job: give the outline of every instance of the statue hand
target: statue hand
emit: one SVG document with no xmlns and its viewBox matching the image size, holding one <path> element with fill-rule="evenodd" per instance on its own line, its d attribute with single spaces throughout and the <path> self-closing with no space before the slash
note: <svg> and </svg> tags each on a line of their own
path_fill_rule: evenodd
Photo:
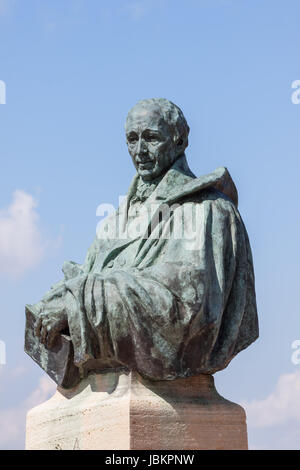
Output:
<svg viewBox="0 0 300 470">
<path fill-rule="evenodd" d="M 57 336 L 60 332 L 64 330 L 68 327 L 68 323 L 67 316 L 65 311 L 58 311 L 52 312 L 41 313 L 35 324 L 35 335 L 39 338 L 41 343 L 45 344 L 47 347 L 51 348 L 53 345 Z"/>
</svg>

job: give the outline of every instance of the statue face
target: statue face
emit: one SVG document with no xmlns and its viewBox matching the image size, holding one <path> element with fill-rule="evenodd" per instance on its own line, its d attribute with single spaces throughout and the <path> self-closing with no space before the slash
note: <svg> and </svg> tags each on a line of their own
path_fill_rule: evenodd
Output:
<svg viewBox="0 0 300 470">
<path fill-rule="evenodd" d="M 159 110 L 155 107 L 149 108 L 136 106 L 130 113 L 126 122 L 126 136 L 128 149 L 133 161 L 135 168 L 144 181 L 150 181 L 158 177 L 172 165 L 178 153 L 174 141 L 174 137 L 169 126 L 164 120 Z"/>
</svg>

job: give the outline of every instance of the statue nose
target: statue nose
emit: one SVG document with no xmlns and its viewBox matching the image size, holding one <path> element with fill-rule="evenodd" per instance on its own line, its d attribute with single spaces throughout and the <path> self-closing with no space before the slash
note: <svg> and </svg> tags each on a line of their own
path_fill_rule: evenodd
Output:
<svg viewBox="0 0 300 470">
<path fill-rule="evenodd" d="M 140 138 L 138 142 L 137 150 L 137 154 L 144 154 L 146 152 L 146 148 L 144 139 Z"/>
</svg>

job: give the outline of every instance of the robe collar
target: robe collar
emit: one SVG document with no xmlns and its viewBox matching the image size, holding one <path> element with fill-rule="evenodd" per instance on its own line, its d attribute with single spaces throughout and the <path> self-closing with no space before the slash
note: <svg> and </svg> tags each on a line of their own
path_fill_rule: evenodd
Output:
<svg viewBox="0 0 300 470">
<path fill-rule="evenodd" d="M 219 167 L 211 173 L 202 176 L 198 178 L 192 173 L 188 165 L 185 154 L 182 154 L 166 173 L 145 203 L 159 202 L 172 203 L 179 199 L 199 192 L 206 189 L 211 188 L 222 193 L 233 202 L 236 207 L 238 204 L 238 195 L 236 187 L 226 167 Z M 130 187 L 127 200 L 129 204 L 136 191 L 139 175 L 135 175 Z"/>
<path fill-rule="evenodd" d="M 187 196 L 195 194 L 210 188 L 222 193 L 228 198 L 237 206 L 238 200 L 238 196 L 236 188 L 232 179 L 228 171 L 225 167 L 220 167 L 211 173 L 197 178 L 191 171 L 188 166 L 185 155 L 181 155 L 163 177 L 153 192 L 142 205 L 156 204 L 158 212 L 160 205 L 166 203 L 171 204 Z M 133 179 L 126 198 L 117 211 L 116 216 L 121 218 L 122 233 L 126 231 L 126 227 L 128 220 L 128 212 L 130 201 L 136 192 L 139 175 L 137 174 Z M 136 238 L 141 238 L 141 246 L 143 245 L 145 237 L 138 235 L 130 240 L 125 237 L 116 238 L 111 247 L 109 254 L 105 256 L 102 262 L 102 267 L 117 253 L 125 246 L 132 243 Z"/>
</svg>

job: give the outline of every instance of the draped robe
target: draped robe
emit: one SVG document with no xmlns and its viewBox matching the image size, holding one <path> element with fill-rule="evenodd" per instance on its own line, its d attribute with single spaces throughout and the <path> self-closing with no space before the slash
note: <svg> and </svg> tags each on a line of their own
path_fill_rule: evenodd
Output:
<svg viewBox="0 0 300 470">
<path fill-rule="evenodd" d="M 258 327 L 252 257 L 247 233 L 237 207 L 237 191 L 227 169 L 221 167 L 210 174 L 197 178 L 190 172 L 183 154 L 166 173 L 147 200 L 139 205 L 148 216 L 131 215 L 139 176 L 135 176 L 127 196 L 117 211 L 102 224 L 82 266 L 69 261 L 62 266 L 65 278 L 51 289 L 39 304 L 40 310 L 51 312 L 51 308 L 61 308 L 67 313 L 70 336 L 74 351 L 73 363 L 82 371 L 96 370 L 101 371 L 119 368 L 138 371 L 142 375 L 153 380 L 167 380 L 204 373 L 211 374 L 226 367 L 234 356 L 253 342 L 258 336 Z"/>
</svg>

